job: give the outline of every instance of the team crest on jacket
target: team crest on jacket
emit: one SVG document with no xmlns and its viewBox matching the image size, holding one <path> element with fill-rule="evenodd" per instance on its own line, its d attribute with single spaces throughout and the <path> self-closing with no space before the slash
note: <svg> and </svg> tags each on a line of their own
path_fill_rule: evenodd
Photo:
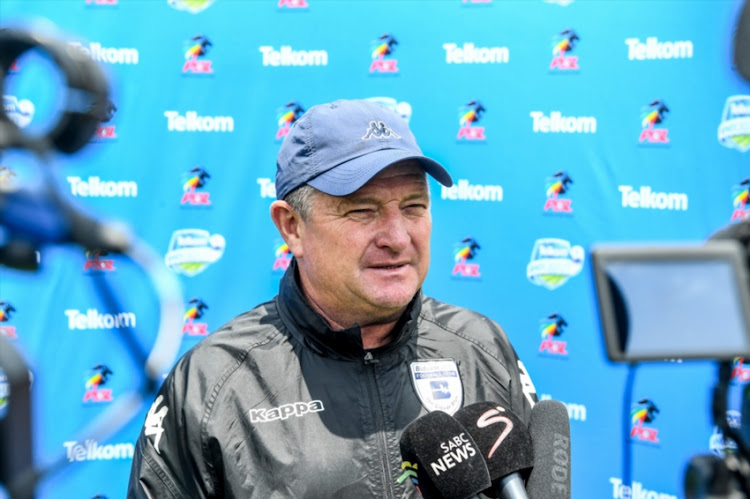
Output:
<svg viewBox="0 0 750 499">
<path fill-rule="evenodd" d="M 456 362 L 451 359 L 440 359 L 436 360 L 415 361 L 410 363 L 410 370 L 412 382 L 418 397 L 423 406 L 430 412 L 438 410 L 445 412 L 451 415 L 461 407 L 463 400 L 463 388 Z"/>
</svg>

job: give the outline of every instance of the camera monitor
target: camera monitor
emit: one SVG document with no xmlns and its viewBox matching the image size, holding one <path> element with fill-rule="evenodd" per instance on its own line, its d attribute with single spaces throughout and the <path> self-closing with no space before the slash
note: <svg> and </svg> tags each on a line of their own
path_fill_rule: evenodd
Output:
<svg viewBox="0 0 750 499">
<path fill-rule="evenodd" d="M 728 360 L 738 357 L 750 357 L 750 286 L 745 249 L 736 241 L 708 241 L 703 245 L 641 246 L 598 246 L 591 249 L 592 269 L 600 319 L 608 356 L 612 361 L 623 362 L 675 359 L 705 359 Z"/>
</svg>

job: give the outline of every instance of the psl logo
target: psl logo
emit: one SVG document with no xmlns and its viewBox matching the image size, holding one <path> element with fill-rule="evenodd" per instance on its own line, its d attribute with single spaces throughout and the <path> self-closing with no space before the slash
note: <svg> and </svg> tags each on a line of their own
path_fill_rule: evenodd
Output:
<svg viewBox="0 0 750 499">
<path fill-rule="evenodd" d="M 731 217 L 731 221 L 742 220 L 750 218 L 750 210 L 746 209 L 747 202 L 750 197 L 750 179 L 746 178 L 741 181 L 739 185 L 733 187 L 732 194 L 733 205 L 735 209 L 734 210 Z"/>
<path fill-rule="evenodd" d="M 117 138 L 115 127 L 114 125 L 108 124 L 113 118 L 117 108 L 111 100 L 108 100 L 104 111 L 104 115 L 94 135 L 94 140 L 111 140 Z"/>
<path fill-rule="evenodd" d="M 572 245 L 569 241 L 556 238 L 540 238 L 535 242 L 527 269 L 527 278 L 534 284 L 553 290 L 561 286 L 572 277 L 580 273 L 583 267 L 585 255 L 584 250 L 580 245 Z"/>
<path fill-rule="evenodd" d="M 169 6 L 178 10 L 185 10 L 193 14 L 196 14 L 208 8 L 215 0 L 166 0 Z"/>
<path fill-rule="evenodd" d="M 485 128 L 480 126 L 474 126 L 480 121 L 482 114 L 487 110 L 479 100 L 472 100 L 459 110 L 459 131 L 457 136 L 457 140 L 465 139 L 466 140 L 485 140 Z"/>
<path fill-rule="evenodd" d="M 578 60 L 577 56 L 568 55 L 575 47 L 580 38 L 574 30 L 570 29 L 564 29 L 555 39 L 553 43 L 553 56 L 549 70 L 555 70 L 566 71 L 579 69 Z"/>
<path fill-rule="evenodd" d="M 88 250 L 85 252 L 86 260 L 84 266 L 84 272 L 88 271 L 93 272 L 106 272 L 115 271 L 114 260 L 110 259 L 103 259 L 102 257 L 110 254 L 106 251 L 97 249 L 95 250 Z"/>
<path fill-rule="evenodd" d="M 398 63 L 397 59 L 388 58 L 393 53 L 395 45 L 399 45 L 394 36 L 388 33 L 385 33 L 376 40 L 371 43 L 372 47 L 371 56 L 373 60 L 369 70 L 370 73 L 397 73 L 398 69 L 397 65 Z"/>
<path fill-rule="evenodd" d="M 399 115 L 408 123 L 410 120 L 412 113 L 412 107 L 410 103 L 405 101 L 397 101 L 395 98 L 382 96 L 383 97 L 373 97 L 367 98 L 364 100 L 377 103 L 392 110 L 394 112 Z"/>
<path fill-rule="evenodd" d="M 457 275 L 463 277 L 477 278 L 481 277 L 479 264 L 467 263 L 467 261 L 475 258 L 478 250 L 481 248 L 478 242 L 472 237 L 466 237 L 458 244 L 454 250 L 454 260 L 455 262 L 452 273 L 453 277 Z"/>
<path fill-rule="evenodd" d="M 641 122 L 642 130 L 639 138 L 639 142 L 658 143 L 664 144 L 669 142 L 668 135 L 668 129 L 664 128 L 656 128 L 655 126 L 663 122 L 666 114 L 670 111 L 664 101 L 660 99 L 655 99 L 643 111 L 641 117 Z"/>
<path fill-rule="evenodd" d="M 173 232 L 165 258 L 165 264 L 173 271 L 191 277 L 195 276 L 220 259 L 224 252 L 226 244 L 224 236 L 220 234 L 214 234 L 202 229 L 188 228 L 190 229 L 180 229 Z"/>
<path fill-rule="evenodd" d="M 276 135 L 276 139 L 279 140 L 288 134 L 291 127 L 304 113 L 305 109 L 300 104 L 295 101 L 291 101 L 278 111 L 277 116 L 278 130 Z"/>
<path fill-rule="evenodd" d="M 282 242 L 277 245 L 275 252 L 275 259 L 272 270 L 286 271 L 291 262 L 292 256 L 293 256 L 286 242 Z"/>
<path fill-rule="evenodd" d="M 735 357 L 733 360 L 733 366 L 731 372 L 731 381 L 744 382 L 750 381 L 750 368 L 744 368 L 744 357 Z"/>
<path fill-rule="evenodd" d="M 743 153 L 750 149 L 750 95 L 735 95 L 727 98 L 718 130 L 718 140 L 723 146 L 736 149 Z"/>
<path fill-rule="evenodd" d="M 100 364 L 93 367 L 91 371 L 87 376 L 85 382 L 86 391 L 83 398 L 83 402 L 87 403 L 91 402 L 96 403 L 109 402 L 113 401 L 112 390 L 107 388 L 100 388 L 108 382 L 109 378 L 113 373 L 106 365 Z"/>
<path fill-rule="evenodd" d="M 210 193 L 206 192 L 196 192 L 197 189 L 202 189 L 211 177 L 209 173 L 202 167 L 196 166 L 190 170 L 183 184 L 183 193 L 180 204 L 184 204 L 206 206 L 211 205 L 210 197 Z"/>
<path fill-rule="evenodd" d="M 187 309 L 183 317 L 183 323 L 182 334 L 192 336 L 206 336 L 208 333 L 208 327 L 206 323 L 199 323 L 194 321 L 202 318 L 206 309 L 208 309 L 208 305 L 201 299 L 196 297 L 190 300 L 188 303 Z"/>
<path fill-rule="evenodd" d="M 562 199 L 558 197 L 567 193 L 569 186 L 573 181 L 571 177 L 565 172 L 561 170 L 556 172 L 552 177 L 547 179 L 546 188 L 547 199 L 544 206 L 544 212 L 549 211 L 561 213 L 572 213 L 571 203 L 572 199 Z"/>
<path fill-rule="evenodd" d="M 205 59 L 204 58 L 213 44 L 208 38 L 201 34 L 192 37 L 189 42 L 186 42 L 186 48 L 184 56 L 186 60 L 182 69 L 183 73 L 207 74 L 213 73 L 212 65 L 212 61 Z"/>
<path fill-rule="evenodd" d="M 13 305 L 9 302 L 5 301 L 0 301 L 0 336 L 4 336 L 8 338 L 17 338 L 16 330 L 15 326 L 6 325 L 5 323 L 9 321 L 11 317 L 16 310 Z"/>
<path fill-rule="evenodd" d="M 540 327 L 542 341 L 538 352 L 546 352 L 555 355 L 567 356 L 566 341 L 561 341 L 554 339 L 561 335 L 564 329 L 568 324 L 562 316 L 556 313 L 553 313 L 543 320 Z"/>
<path fill-rule="evenodd" d="M 307 0 L 278 0 L 278 8 L 305 8 L 309 7 Z"/>
<path fill-rule="evenodd" d="M 658 429 L 647 427 L 643 424 L 652 423 L 655 418 L 655 414 L 660 412 L 654 403 L 648 399 L 645 398 L 638 401 L 631 411 L 631 419 L 632 425 L 630 435 L 632 439 L 640 440 L 645 442 L 658 443 Z"/>
</svg>

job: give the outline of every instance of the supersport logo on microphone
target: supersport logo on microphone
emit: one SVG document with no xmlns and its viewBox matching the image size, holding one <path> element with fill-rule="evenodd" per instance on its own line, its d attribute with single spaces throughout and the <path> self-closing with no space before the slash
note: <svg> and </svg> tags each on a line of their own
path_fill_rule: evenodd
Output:
<svg viewBox="0 0 750 499">
<path fill-rule="evenodd" d="M 454 417 L 466 430 L 475 443 L 485 461 L 491 480 L 491 489 L 483 492 L 494 497 L 500 497 L 508 499 L 529 499 L 523 482 L 535 464 L 534 450 L 531 435 L 524 421 L 510 409 L 493 402 L 478 402 L 467 406 L 457 411 Z"/>
<path fill-rule="evenodd" d="M 508 417 L 503 415 L 505 409 L 498 405 L 495 409 L 491 409 L 482 414 L 476 422 L 476 426 L 479 428 L 485 428 L 494 424 L 501 423 L 505 425 L 502 431 L 495 442 L 490 449 L 487 457 L 491 458 L 497 449 L 503 441 L 513 429 L 513 422 Z"/>
</svg>

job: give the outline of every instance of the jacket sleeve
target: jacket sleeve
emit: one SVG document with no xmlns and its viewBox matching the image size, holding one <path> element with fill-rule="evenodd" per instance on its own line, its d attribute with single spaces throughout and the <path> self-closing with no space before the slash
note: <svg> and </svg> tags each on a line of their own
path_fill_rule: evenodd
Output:
<svg viewBox="0 0 750 499">
<path fill-rule="evenodd" d="M 515 381 L 516 388 L 513 389 L 514 403 L 516 407 L 523 406 L 523 417 L 528 425 L 530 418 L 531 410 L 538 401 L 536 389 L 529 374 L 520 358 L 514 352 L 515 360 L 517 367 L 516 373 L 517 377 Z"/>
<path fill-rule="evenodd" d="M 506 333 L 503 328 L 495 323 L 500 332 L 497 336 L 500 342 L 506 366 L 511 376 L 510 393 L 511 401 L 514 412 L 524 420 L 528 424 L 530 420 L 531 410 L 538 401 L 537 392 L 530 375 L 511 343 Z"/>
<path fill-rule="evenodd" d="M 180 371 L 182 367 L 179 363 L 164 382 L 146 415 L 144 425 L 136 443 L 127 494 L 128 499 L 155 498 L 200 498 L 213 496 L 214 491 L 202 454 L 201 445 L 200 419 L 202 412 L 202 403 L 190 405 L 189 392 L 185 376 Z"/>
</svg>

